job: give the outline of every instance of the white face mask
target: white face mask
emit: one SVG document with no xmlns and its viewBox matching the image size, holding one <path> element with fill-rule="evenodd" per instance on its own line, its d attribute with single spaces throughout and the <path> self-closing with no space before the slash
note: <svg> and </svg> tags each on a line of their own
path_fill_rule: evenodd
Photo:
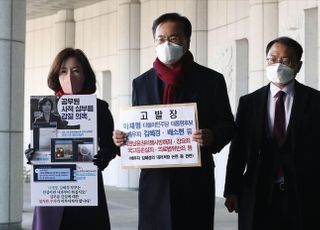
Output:
<svg viewBox="0 0 320 230">
<path fill-rule="evenodd" d="M 275 63 L 277 64 L 273 64 L 266 67 L 266 73 L 267 77 L 269 80 L 270 81 L 277 84 L 285 84 L 294 79 L 295 78 L 294 69 L 291 68 L 285 65 L 280 63 Z"/>
<path fill-rule="evenodd" d="M 162 63 L 167 64 L 173 64 L 180 60 L 184 53 L 183 51 L 183 47 L 174 43 L 166 41 L 166 42 L 157 46 L 156 49 L 157 56 Z"/>
</svg>

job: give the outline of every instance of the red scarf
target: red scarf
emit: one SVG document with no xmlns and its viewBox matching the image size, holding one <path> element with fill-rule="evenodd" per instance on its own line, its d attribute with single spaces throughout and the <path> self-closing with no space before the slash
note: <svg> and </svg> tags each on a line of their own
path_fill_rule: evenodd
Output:
<svg viewBox="0 0 320 230">
<path fill-rule="evenodd" d="M 56 91 L 55 94 L 57 96 L 61 96 L 65 95 L 64 91 L 61 89 L 60 89 Z"/>
<path fill-rule="evenodd" d="M 157 57 L 155 61 L 154 60 L 153 66 L 157 72 L 158 75 L 161 80 L 165 82 L 165 86 L 163 94 L 163 104 L 167 104 L 174 103 L 176 102 L 177 90 L 182 83 L 183 82 L 185 73 L 189 70 L 193 63 L 193 56 L 190 51 L 187 51 L 180 60 L 176 63 L 172 65 L 173 67 L 172 69 L 167 67 L 166 65 L 161 62 Z"/>
</svg>

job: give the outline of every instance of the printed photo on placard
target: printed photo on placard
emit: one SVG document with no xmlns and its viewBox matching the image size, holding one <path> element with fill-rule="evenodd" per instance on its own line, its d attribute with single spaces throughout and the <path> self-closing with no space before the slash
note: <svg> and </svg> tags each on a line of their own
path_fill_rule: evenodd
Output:
<svg viewBox="0 0 320 230">
<path fill-rule="evenodd" d="M 92 142 L 90 143 L 79 143 L 78 146 L 78 160 L 76 161 L 88 162 L 92 162 L 93 156 L 93 144 Z"/>
<path fill-rule="evenodd" d="M 51 141 L 51 161 L 54 162 L 92 162 L 93 156 L 93 151 L 94 146 L 93 142 L 93 138 L 78 138 L 74 139 L 70 138 L 52 138 Z"/>
<path fill-rule="evenodd" d="M 67 123 L 66 121 L 62 119 L 57 110 L 58 98 L 57 96 L 32 96 L 30 101 L 31 105 L 31 110 L 30 119 L 31 129 L 33 129 L 35 123 L 46 123 L 55 124 L 58 129 L 63 129 L 67 127 Z"/>
<path fill-rule="evenodd" d="M 60 139 L 54 138 L 52 139 L 51 140 L 51 161 L 54 162 L 68 162 L 73 161 L 73 146 L 72 139 Z"/>
<path fill-rule="evenodd" d="M 56 138 L 56 130 L 57 128 L 56 123 L 37 122 L 33 124 L 33 148 L 37 151 L 45 152 L 46 151 L 50 152 L 51 140 L 52 138 Z"/>
</svg>

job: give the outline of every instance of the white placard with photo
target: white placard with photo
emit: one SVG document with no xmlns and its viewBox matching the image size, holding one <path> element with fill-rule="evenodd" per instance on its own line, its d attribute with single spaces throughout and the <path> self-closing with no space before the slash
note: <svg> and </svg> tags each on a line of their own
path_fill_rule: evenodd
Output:
<svg viewBox="0 0 320 230">
<path fill-rule="evenodd" d="M 36 151 L 32 161 L 31 186 L 31 205 L 36 206 L 97 206 L 98 202 L 97 193 L 97 167 L 92 163 L 93 156 L 97 151 L 97 123 L 96 118 L 97 116 L 96 95 L 67 95 L 62 97 L 50 96 L 31 96 L 31 120 L 30 124 L 32 140 L 32 146 Z"/>
</svg>

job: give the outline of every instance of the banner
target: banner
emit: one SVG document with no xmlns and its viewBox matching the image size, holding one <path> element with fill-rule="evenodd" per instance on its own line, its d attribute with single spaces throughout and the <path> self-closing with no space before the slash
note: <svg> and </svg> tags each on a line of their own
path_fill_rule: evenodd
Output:
<svg viewBox="0 0 320 230">
<path fill-rule="evenodd" d="M 36 151 L 32 160 L 31 189 L 31 205 L 36 206 L 98 206 L 97 189 L 97 168 L 92 162 L 93 156 L 97 151 L 97 146 L 96 95 L 66 95 L 61 97 L 53 96 L 31 96 L 31 108 L 30 125 L 32 141 L 32 146 Z"/>
<path fill-rule="evenodd" d="M 192 134 L 198 127 L 197 108 L 195 103 L 186 103 L 184 104 L 175 104 L 163 105 L 143 106 L 129 107 L 120 111 L 120 129 L 127 134 L 128 138 L 127 144 L 121 147 L 121 154 L 122 166 L 125 168 L 152 168 L 175 167 L 188 167 L 201 166 L 200 149 L 196 142 L 192 141 Z"/>
</svg>

